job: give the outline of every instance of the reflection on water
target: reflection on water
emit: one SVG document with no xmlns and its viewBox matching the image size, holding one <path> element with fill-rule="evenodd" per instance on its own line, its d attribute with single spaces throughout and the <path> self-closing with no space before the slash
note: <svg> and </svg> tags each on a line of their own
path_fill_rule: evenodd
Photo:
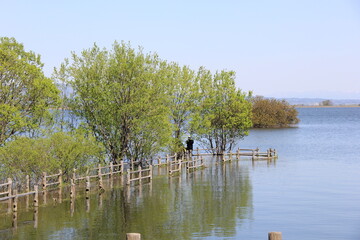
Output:
<svg viewBox="0 0 360 240">
<path fill-rule="evenodd" d="M 40 238 L 51 239 L 61 236 L 67 236 L 71 238 L 117 239 L 129 232 L 140 232 L 148 239 L 184 239 L 208 237 L 214 235 L 225 236 L 229 237 L 234 236 L 238 223 L 252 218 L 252 190 L 250 178 L 248 172 L 250 167 L 254 165 L 248 160 L 244 162 L 235 161 L 224 163 L 214 158 L 207 158 L 206 163 L 206 168 L 188 173 L 184 171 L 172 177 L 166 176 L 167 168 L 163 167 L 158 171 L 161 175 L 155 175 L 152 182 L 131 187 L 122 184 L 121 176 L 104 179 L 105 192 L 99 194 L 98 190 L 92 190 L 90 194 L 85 194 L 85 186 L 80 186 L 75 196 L 75 191 L 71 191 L 71 186 L 67 188 L 43 192 L 40 202 L 41 207 L 34 209 L 25 202 L 18 204 L 21 210 L 18 215 L 4 215 L 0 225 L 2 229 L 12 229 L 12 231 L 1 232 L 0 236 L 16 239 L 21 239 L 25 236 L 29 239 L 36 239 Z M 26 224 L 33 220 L 33 224 Z M 262 166 L 266 166 L 266 160 Z"/>
</svg>

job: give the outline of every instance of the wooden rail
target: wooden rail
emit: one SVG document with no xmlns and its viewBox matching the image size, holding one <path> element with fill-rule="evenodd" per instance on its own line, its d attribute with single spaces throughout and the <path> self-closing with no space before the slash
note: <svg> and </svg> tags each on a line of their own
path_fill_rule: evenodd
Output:
<svg viewBox="0 0 360 240">
<path fill-rule="evenodd" d="M 42 187 L 44 191 L 48 186 L 57 185 L 62 185 L 62 170 L 59 170 L 59 172 L 57 174 L 49 175 L 48 176 L 46 172 L 43 172 L 42 183 Z M 57 181 L 52 181 L 48 182 L 48 179 L 50 179 L 54 180 L 54 178 L 57 178 Z"/>
<path fill-rule="evenodd" d="M 12 199 L 16 199 L 14 204 L 13 205 L 13 211 L 17 211 L 17 199 L 20 197 L 22 197 L 34 194 L 34 206 L 37 207 L 38 205 L 38 185 L 34 185 L 34 191 L 29 191 L 21 193 L 17 193 L 19 192 L 15 189 L 14 189 L 11 194 L 11 188 L 10 191 L 8 194 L 8 196 L 0 198 L 0 202 L 1 201 Z M 2 184 L 3 187 L 6 184 Z"/>
<path fill-rule="evenodd" d="M 151 164 L 150 167 L 145 169 L 142 169 L 140 165 L 138 170 L 131 171 L 129 168 L 127 171 L 127 185 L 130 185 L 132 181 L 139 181 L 140 184 L 143 179 L 149 179 L 151 182 L 152 178 L 153 170 Z M 147 174 L 144 174 L 145 173 Z"/>
<path fill-rule="evenodd" d="M 169 175 L 173 175 L 172 174 L 177 172 L 181 172 L 182 161 L 180 158 L 179 161 L 174 161 L 170 162 L 169 169 Z"/>
<path fill-rule="evenodd" d="M 170 155 L 167 154 L 165 157 L 160 157 L 156 158 L 157 163 L 155 164 L 153 160 L 150 163 L 150 165 L 155 166 L 169 165 L 171 161 L 176 161 L 177 157 L 177 156 L 176 152 L 175 154 L 170 156 Z M 150 162 L 148 161 L 147 161 L 148 163 Z M 166 161 L 163 161 L 164 160 Z"/>
<path fill-rule="evenodd" d="M 203 159 L 201 156 L 200 158 L 196 158 L 192 160 L 187 162 L 186 165 L 186 167 L 187 171 L 194 170 L 197 168 L 204 167 L 204 164 Z"/>
<path fill-rule="evenodd" d="M 197 148 L 193 150 L 193 154 L 191 155 L 195 156 L 208 155 L 214 155 L 216 154 L 216 150 L 218 149 L 214 148 L 202 149 Z M 202 153 L 200 151 L 206 151 Z"/>
<path fill-rule="evenodd" d="M 2 197 L 1 196 L 0 201 L 5 200 L 11 198 L 12 190 L 12 180 L 11 178 L 7 178 L 7 182 L 0 184 L 0 187 L 4 187 L 8 189 L 3 192 L 0 192 L 0 196 L 6 195 L 6 197 Z"/>
<path fill-rule="evenodd" d="M 77 176 L 76 171 L 77 173 L 77 169 L 73 169 L 73 174 L 72 178 L 74 182 L 75 183 L 80 180 L 86 180 L 87 177 L 93 178 L 97 178 L 100 176 L 106 176 L 108 175 L 113 176 L 113 174 L 119 174 L 117 173 L 123 174 L 124 172 L 124 167 L 125 163 L 122 161 L 121 160 L 119 164 L 114 164 L 111 162 L 110 161 L 109 165 L 101 166 L 101 164 L 98 165 L 98 167 L 90 169 L 87 170 L 85 174 L 81 176 Z M 107 169 L 109 171 L 105 171 L 104 173 L 103 169 Z"/>
<path fill-rule="evenodd" d="M 259 151 L 258 147 L 257 149 L 238 149 L 235 153 L 229 152 L 231 153 L 225 153 L 222 158 L 223 163 L 224 162 L 227 161 L 231 161 L 235 159 L 233 158 L 234 156 L 236 160 L 239 160 L 241 156 L 245 156 L 253 158 L 251 159 L 254 160 L 269 160 L 277 158 L 277 153 L 275 149 L 269 149 L 265 152 L 259 152 Z"/>
</svg>

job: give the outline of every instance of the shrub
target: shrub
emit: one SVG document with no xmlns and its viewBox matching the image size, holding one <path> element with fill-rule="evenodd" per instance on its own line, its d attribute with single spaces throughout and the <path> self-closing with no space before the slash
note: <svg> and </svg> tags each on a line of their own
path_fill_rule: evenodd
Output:
<svg viewBox="0 0 360 240">
<path fill-rule="evenodd" d="M 268 99 L 258 96 L 251 99 L 252 105 L 252 117 L 253 127 L 258 128 L 283 127 L 287 127 L 293 124 L 296 124 L 300 121 L 297 117 L 298 113 L 296 109 L 284 100 Z"/>
<path fill-rule="evenodd" d="M 36 181 L 40 180 L 42 172 L 54 173 L 61 169 L 65 175 L 69 175 L 73 168 L 84 168 L 98 162 L 103 160 L 103 148 L 91 137 L 87 137 L 79 133 L 71 133 L 57 132 L 46 138 L 33 139 L 26 137 L 20 137 L 12 141 L 7 143 L 4 147 L 0 148 L 0 159 L 1 173 L 2 177 L 7 177 L 11 176 L 14 180 L 20 181 L 27 175 L 31 176 L 32 179 Z"/>
</svg>

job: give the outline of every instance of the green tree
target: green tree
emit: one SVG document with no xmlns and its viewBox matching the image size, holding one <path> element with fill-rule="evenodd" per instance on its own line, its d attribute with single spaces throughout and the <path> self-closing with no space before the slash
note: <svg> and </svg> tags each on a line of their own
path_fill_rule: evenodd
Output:
<svg viewBox="0 0 360 240">
<path fill-rule="evenodd" d="M 103 143 L 112 161 L 116 162 L 124 157 L 136 159 L 147 157 L 163 148 L 169 142 L 171 134 L 171 126 L 169 119 L 168 97 L 165 93 L 166 87 L 166 64 L 158 58 L 157 54 L 144 54 L 141 48 L 137 50 L 131 48 L 130 44 L 114 42 L 110 52 L 95 45 L 90 49 L 83 51 L 80 56 L 73 53 L 71 63 L 63 64 L 57 73 L 66 72 L 67 81 L 75 92 L 70 105 L 73 112 L 82 118 L 88 125 L 98 141 Z"/>
<path fill-rule="evenodd" d="M 257 96 L 251 99 L 252 105 L 252 117 L 253 127 L 258 128 L 281 127 L 287 127 L 293 124 L 296 124 L 300 121 L 297 117 L 298 113 L 296 109 L 284 100 L 269 99 L 265 99 L 265 97 Z"/>
<path fill-rule="evenodd" d="M 0 145 L 2 145 L 13 136 L 22 133 L 26 133 L 34 135 L 46 118 L 50 117 L 49 108 L 57 106 L 59 98 L 59 91 L 51 80 L 45 77 L 42 70 L 43 65 L 40 60 L 40 56 L 31 51 L 25 51 L 23 44 L 19 43 L 13 38 L 2 37 L 0 40 Z"/>
<path fill-rule="evenodd" d="M 189 133 L 189 126 L 188 126 L 197 103 L 198 103 L 199 91 L 199 86 L 197 83 L 197 79 L 194 71 L 189 68 L 190 67 L 184 66 L 182 67 L 175 63 L 173 63 L 168 65 L 169 72 L 168 77 L 170 86 L 168 92 L 170 99 L 171 122 L 173 125 L 173 142 L 170 150 L 173 152 L 179 152 L 183 149 L 183 145 L 182 140 L 184 133 Z"/>
<path fill-rule="evenodd" d="M 247 100 L 247 95 L 236 88 L 234 78 L 235 80 L 235 72 L 231 71 L 225 71 L 217 72 L 212 76 L 209 71 L 200 68 L 198 76 L 201 82 L 202 96 L 201 104 L 199 105 L 198 114 L 192 120 L 192 127 L 206 143 L 208 147 L 217 149 L 215 153 L 221 154 L 225 151 L 231 151 L 236 141 L 248 135 L 248 130 L 251 126 L 251 105 Z"/>
</svg>

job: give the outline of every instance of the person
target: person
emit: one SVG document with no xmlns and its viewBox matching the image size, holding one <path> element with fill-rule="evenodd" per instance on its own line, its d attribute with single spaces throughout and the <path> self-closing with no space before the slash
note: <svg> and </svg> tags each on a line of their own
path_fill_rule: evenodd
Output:
<svg viewBox="0 0 360 240">
<path fill-rule="evenodd" d="M 190 138 L 192 137 L 190 136 L 189 136 L 186 142 L 186 149 L 188 154 L 191 154 L 193 149 L 194 140 Z"/>
</svg>

